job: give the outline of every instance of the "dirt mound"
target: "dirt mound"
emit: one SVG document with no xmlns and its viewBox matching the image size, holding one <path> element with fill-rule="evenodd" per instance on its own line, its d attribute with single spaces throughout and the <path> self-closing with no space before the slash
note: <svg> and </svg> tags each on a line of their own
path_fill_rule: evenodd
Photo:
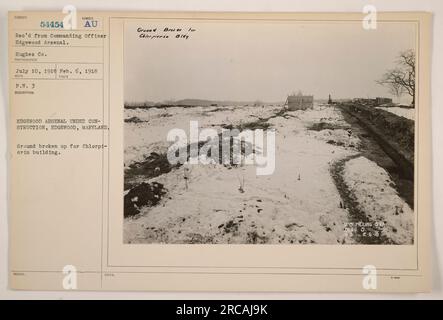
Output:
<svg viewBox="0 0 443 320">
<path fill-rule="evenodd" d="M 133 117 L 125 119 L 124 122 L 127 123 L 139 123 L 146 122 L 135 116 L 133 116 Z"/>
<path fill-rule="evenodd" d="M 128 169 L 125 170 L 125 182 L 124 189 L 126 190 L 132 188 L 136 183 L 137 185 L 138 178 L 148 179 L 156 177 L 169 172 L 175 167 L 170 164 L 167 158 L 167 154 L 160 154 L 153 152 L 146 157 L 144 161 L 136 162 L 130 165 Z"/>
</svg>

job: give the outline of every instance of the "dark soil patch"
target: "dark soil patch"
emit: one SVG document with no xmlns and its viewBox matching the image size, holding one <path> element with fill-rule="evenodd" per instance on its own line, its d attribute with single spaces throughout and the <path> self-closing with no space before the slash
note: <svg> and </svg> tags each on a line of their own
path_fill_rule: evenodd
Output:
<svg viewBox="0 0 443 320">
<path fill-rule="evenodd" d="M 163 185 L 155 182 L 151 184 L 144 182 L 139 185 L 131 189 L 124 197 L 124 217 L 128 217 L 136 215 L 140 213 L 141 208 L 148 206 L 149 207 L 155 206 L 159 203 L 161 199 L 167 192 Z"/>
<path fill-rule="evenodd" d="M 206 110 L 205 113 L 212 113 L 222 111 L 224 111 L 229 110 L 227 108 L 219 107 L 216 108 L 211 110 Z"/>
<path fill-rule="evenodd" d="M 332 123 L 324 122 L 313 123 L 309 128 L 308 126 L 308 130 L 319 131 L 325 130 L 328 129 L 332 130 L 339 129 L 349 129 L 349 127 L 346 127 L 338 125 Z"/>
<path fill-rule="evenodd" d="M 197 233 L 188 233 L 186 236 L 188 237 L 182 242 L 185 244 L 204 244 L 213 243 L 213 237 L 211 236 L 204 235 Z"/>
<path fill-rule="evenodd" d="M 285 227 L 285 228 L 289 230 L 293 230 L 295 228 L 299 228 L 303 227 L 303 225 L 296 223 L 288 223 L 290 224 L 286 224 Z"/>
<path fill-rule="evenodd" d="M 225 234 L 226 233 L 234 233 L 238 231 L 238 223 L 237 223 L 232 220 L 229 220 L 224 227 Z"/>
<path fill-rule="evenodd" d="M 252 232 L 248 232 L 247 235 L 246 243 L 251 244 L 265 244 L 269 242 L 269 238 L 266 236 L 261 236 L 255 231 L 250 231 Z"/>
<path fill-rule="evenodd" d="M 139 118 L 135 116 L 133 116 L 133 117 L 125 119 L 124 120 L 125 123 L 139 123 L 148 122 L 143 120 L 142 120 Z"/>
<path fill-rule="evenodd" d="M 239 131 L 248 130 L 254 130 L 259 129 L 266 130 L 272 125 L 267 122 L 267 121 L 259 119 L 255 121 L 243 123 L 240 124 L 235 126 L 231 124 L 226 125 L 222 125 L 223 128 L 232 130 L 233 129 L 238 129 Z"/>
<path fill-rule="evenodd" d="M 328 140 L 327 143 L 330 144 L 338 146 L 342 146 L 346 145 L 344 143 L 340 141 Z"/>
</svg>

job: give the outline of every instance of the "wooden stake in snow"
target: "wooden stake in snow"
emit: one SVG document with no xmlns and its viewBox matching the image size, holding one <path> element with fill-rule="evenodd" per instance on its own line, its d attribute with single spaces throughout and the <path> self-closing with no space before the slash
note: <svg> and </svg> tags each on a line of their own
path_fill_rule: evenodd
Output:
<svg viewBox="0 0 443 320">
<path fill-rule="evenodd" d="M 242 175 L 241 177 L 237 176 L 240 185 L 238 191 L 239 189 L 240 193 L 244 193 L 245 192 L 244 188 L 245 184 L 244 169 L 242 169 Z"/>
<path fill-rule="evenodd" d="M 190 177 L 190 170 L 189 166 L 185 164 L 184 167 L 184 173 L 183 177 L 185 182 L 185 189 L 188 190 L 188 181 Z"/>
</svg>

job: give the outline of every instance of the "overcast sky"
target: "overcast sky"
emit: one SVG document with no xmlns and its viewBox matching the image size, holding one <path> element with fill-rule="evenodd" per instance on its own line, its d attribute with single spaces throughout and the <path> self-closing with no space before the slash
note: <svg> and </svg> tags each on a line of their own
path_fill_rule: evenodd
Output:
<svg viewBox="0 0 443 320">
<path fill-rule="evenodd" d="M 155 23 L 136 20 L 126 23 L 125 32 L 125 101 L 131 102 L 152 101 L 157 102 L 172 99 L 196 98 L 215 100 L 253 101 L 257 100 L 273 102 L 286 100 L 287 94 L 301 90 L 307 94 L 313 94 L 316 99 L 326 98 L 330 92 L 333 98 L 390 96 L 388 90 L 376 84 L 375 80 L 380 78 L 386 69 L 393 67 L 398 53 L 403 50 L 415 48 L 415 25 L 407 23 L 378 23 L 377 30 L 364 30 L 360 22 L 310 23 L 244 23 L 222 22 Z M 157 34 L 164 34 L 160 30 L 166 27 L 194 28 L 196 31 L 191 34 L 189 39 L 147 39 L 139 38 L 138 27 L 146 28 L 157 28 Z"/>
</svg>

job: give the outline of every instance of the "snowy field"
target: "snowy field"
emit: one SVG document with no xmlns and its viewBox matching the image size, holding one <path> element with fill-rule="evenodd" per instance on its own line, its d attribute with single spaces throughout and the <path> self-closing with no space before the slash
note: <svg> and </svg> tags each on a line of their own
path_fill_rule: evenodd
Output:
<svg viewBox="0 0 443 320">
<path fill-rule="evenodd" d="M 125 109 L 125 208 L 128 203 L 134 213 L 124 219 L 124 243 L 221 243 L 246 244 L 250 243 L 287 244 L 347 244 L 362 243 L 362 238 L 357 236 L 360 222 L 377 226 L 377 234 L 370 236 L 379 238 L 381 243 L 408 244 L 413 242 L 413 212 L 398 195 L 387 172 L 376 164 L 359 155 L 360 140 L 344 120 L 339 110 L 326 105 L 316 105 L 313 109 L 282 112 L 282 106 L 269 106 L 168 108 L 164 109 Z M 139 168 L 151 157 L 165 154 L 169 145 L 166 139 L 168 131 L 173 128 L 180 128 L 188 132 L 190 120 L 198 120 L 200 129 L 211 128 L 219 130 L 228 124 L 237 126 L 258 121 L 265 122 L 276 134 L 276 158 L 275 173 L 267 176 L 257 176 L 254 166 L 243 165 L 233 166 L 220 164 L 179 166 L 165 169 L 155 168 L 155 174 L 144 174 Z M 158 187 L 163 191 L 154 194 L 149 205 L 140 205 L 141 194 L 137 195 L 138 190 L 151 190 L 136 187 L 144 183 Z M 338 186 L 331 172 L 334 164 L 340 161 L 344 163 L 340 178 L 344 185 Z M 345 188 L 353 202 L 349 204 L 340 195 L 339 188 Z M 363 212 L 363 218 L 353 216 L 352 203 L 358 212 Z"/>
<path fill-rule="evenodd" d="M 415 110 L 414 108 L 410 108 L 392 107 L 378 107 L 378 109 L 381 109 L 392 113 L 397 115 L 408 119 L 413 120 L 415 119 Z"/>
</svg>

